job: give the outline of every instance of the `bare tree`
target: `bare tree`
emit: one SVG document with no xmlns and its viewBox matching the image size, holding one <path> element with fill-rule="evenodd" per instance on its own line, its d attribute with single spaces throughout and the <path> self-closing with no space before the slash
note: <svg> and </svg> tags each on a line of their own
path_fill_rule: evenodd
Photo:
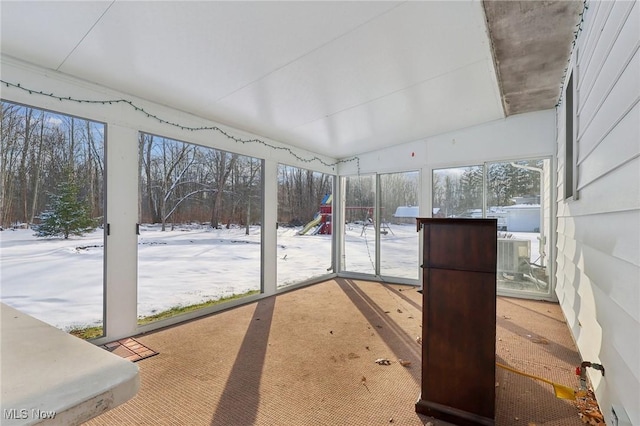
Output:
<svg viewBox="0 0 640 426">
<path fill-rule="evenodd" d="M 159 207 L 162 226 L 162 231 L 166 231 L 166 222 L 175 211 L 180 201 L 174 199 L 176 189 L 183 181 L 190 166 L 195 162 L 195 146 L 163 139 L 161 143 L 162 150 L 161 165 L 162 179 L 156 183 L 159 188 Z"/>
<path fill-rule="evenodd" d="M 38 210 L 38 205 L 40 182 L 40 175 L 42 168 L 42 151 L 45 135 L 45 113 L 43 110 L 41 114 L 39 136 L 37 142 L 37 146 L 32 154 L 31 170 L 33 171 L 32 188 L 31 186 L 32 194 L 31 213 L 29 223 L 33 223 Z"/>
<path fill-rule="evenodd" d="M 310 220 L 318 211 L 323 198 L 332 191 L 332 176 L 327 174 L 297 167 L 281 165 L 279 168 L 278 197 L 278 222 L 296 223 L 303 222 Z"/>
<path fill-rule="evenodd" d="M 69 169 L 81 177 L 79 190 L 83 196 L 91 195 L 92 215 L 102 215 L 102 177 L 104 172 L 102 150 L 103 136 L 99 131 L 101 125 L 84 120 L 31 108 L 7 102 L 0 102 L 2 109 L 2 133 L 0 149 L 0 224 L 5 227 L 17 222 L 34 223 L 49 202 L 49 197 L 43 195 L 51 193 L 59 182 L 65 178 L 64 171 Z"/>
<path fill-rule="evenodd" d="M 237 204 L 244 206 L 245 212 L 245 234 L 249 236 L 250 226 L 253 222 L 252 218 L 252 214 L 256 209 L 258 203 L 254 203 L 254 198 L 261 198 L 259 194 L 261 189 L 259 184 L 261 167 L 259 160 L 245 157 L 245 161 L 235 163 L 243 166 L 238 168 L 239 182 L 240 184 L 234 193 L 239 201 Z"/>
<path fill-rule="evenodd" d="M 154 136 L 141 133 L 139 140 L 141 165 L 143 169 L 142 172 L 144 175 L 143 184 L 145 188 L 145 191 L 150 218 L 150 223 L 159 223 L 162 221 L 159 209 L 158 197 L 155 196 L 153 188 L 154 184 L 154 180 L 152 174 L 152 156 L 154 144 Z"/>
<path fill-rule="evenodd" d="M 0 195 L 0 226 L 8 226 L 15 220 L 13 215 L 14 187 L 14 172 L 19 153 L 19 142 L 18 137 L 21 127 L 20 112 L 18 106 L 13 104 L 2 103 L 2 124 L 0 152 L 0 172 L 1 176 Z"/>
<path fill-rule="evenodd" d="M 213 174 L 214 179 L 212 187 L 214 194 L 211 206 L 211 226 L 214 228 L 219 228 L 220 219 L 223 206 L 223 197 L 226 184 L 238 158 L 238 154 L 232 154 L 222 151 L 214 150 L 212 154 Z"/>
<path fill-rule="evenodd" d="M 20 157 L 20 162 L 18 168 L 18 173 L 19 185 L 21 193 L 20 195 L 21 203 L 20 202 L 21 213 L 20 220 L 24 223 L 29 223 L 28 210 L 28 176 L 27 159 L 29 155 L 29 150 L 33 128 L 38 124 L 34 122 L 33 109 L 29 108 L 25 111 L 24 122 L 23 142 Z"/>
</svg>

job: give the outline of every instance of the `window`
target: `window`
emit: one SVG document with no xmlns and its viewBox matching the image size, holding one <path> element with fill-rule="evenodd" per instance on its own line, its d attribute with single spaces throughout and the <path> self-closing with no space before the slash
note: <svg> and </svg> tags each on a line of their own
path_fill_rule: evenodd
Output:
<svg viewBox="0 0 640 426">
<path fill-rule="evenodd" d="M 3 302 L 43 321 L 83 338 L 101 337 L 103 333 L 104 267 L 105 254 L 104 179 L 105 162 L 104 155 L 105 124 L 2 101 L 2 133 L 0 151 L 0 173 L 2 181 L 0 187 L 0 226 L 2 242 L 0 265 L 2 272 L 0 291 Z"/>
<path fill-rule="evenodd" d="M 462 167 L 442 169 L 437 169 L 433 171 L 432 186 L 432 213 L 433 217 L 446 217 L 479 218 L 483 217 L 482 211 L 483 199 L 483 166 L 469 166 L 467 167 Z"/>
<path fill-rule="evenodd" d="M 148 134 L 141 133 L 139 139 L 139 164 L 140 174 L 138 264 L 138 321 L 140 325 L 258 293 L 262 287 L 261 271 L 262 173 L 262 160 Z"/>
<path fill-rule="evenodd" d="M 419 234 L 416 230 L 416 222 L 415 218 L 419 216 L 419 171 L 384 174 L 379 175 L 380 199 L 380 276 L 404 278 L 415 280 L 419 278 Z"/>
<path fill-rule="evenodd" d="M 497 219 L 498 235 L 497 287 L 499 294 L 532 297 L 551 294 L 550 252 L 551 206 L 551 178 L 549 158 L 488 163 L 481 165 L 433 170 L 433 217 L 492 218 Z"/>
<path fill-rule="evenodd" d="M 416 230 L 416 220 L 419 210 L 418 203 L 420 174 L 416 171 L 394 173 L 347 176 L 341 178 L 342 194 L 343 199 L 341 203 L 344 221 L 344 231 L 341 242 L 342 254 L 340 272 L 374 275 L 385 279 L 394 279 L 402 281 L 413 282 L 419 280 L 419 234 Z"/>
<path fill-rule="evenodd" d="M 376 232 L 375 225 L 377 221 L 376 212 L 376 175 L 367 175 L 349 176 L 341 178 L 344 201 L 344 228 L 342 248 L 341 271 L 353 272 L 374 275 L 376 274 Z"/>
<path fill-rule="evenodd" d="M 577 198 L 575 187 L 576 184 L 575 179 L 576 175 L 575 173 L 576 161 L 574 149 L 575 148 L 574 109 L 574 95 L 573 72 L 568 81 L 565 91 L 565 153 L 564 176 L 564 199 Z"/>
<path fill-rule="evenodd" d="M 333 272 L 332 256 L 333 226 L 333 176 L 327 174 L 285 165 L 279 165 L 278 174 L 278 216 L 277 245 L 277 287 L 281 288 L 328 274 Z"/>
</svg>

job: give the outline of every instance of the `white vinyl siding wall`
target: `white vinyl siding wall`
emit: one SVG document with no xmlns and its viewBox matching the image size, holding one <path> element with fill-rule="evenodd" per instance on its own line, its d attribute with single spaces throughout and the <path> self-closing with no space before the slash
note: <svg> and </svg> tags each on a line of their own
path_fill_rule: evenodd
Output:
<svg viewBox="0 0 640 426">
<path fill-rule="evenodd" d="M 556 292 L 583 359 L 603 364 L 606 375 L 590 369 L 589 374 L 607 424 L 612 424 L 612 406 L 622 424 L 640 425 L 640 103 L 640 5 L 633 1 L 589 2 L 582 31 L 578 37 L 572 60 L 575 91 L 574 102 L 576 114 L 574 120 L 576 143 L 574 153 L 577 169 L 574 199 L 564 200 L 565 111 L 563 104 L 558 108 L 557 229 L 557 280 Z"/>
</svg>

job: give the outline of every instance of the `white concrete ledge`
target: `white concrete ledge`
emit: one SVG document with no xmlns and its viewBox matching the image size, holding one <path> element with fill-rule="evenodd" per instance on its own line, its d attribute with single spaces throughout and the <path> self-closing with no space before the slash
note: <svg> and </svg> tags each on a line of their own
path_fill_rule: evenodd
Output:
<svg viewBox="0 0 640 426">
<path fill-rule="evenodd" d="M 4 304 L 0 304 L 1 319 L 0 328 L 0 384 L 1 388 L 0 409 L 0 424 L 5 425 L 31 425 L 41 423 L 49 425 L 75 425 L 80 424 L 130 399 L 137 393 L 139 386 L 139 371 L 137 365 L 83 340 L 73 336 Z"/>
</svg>

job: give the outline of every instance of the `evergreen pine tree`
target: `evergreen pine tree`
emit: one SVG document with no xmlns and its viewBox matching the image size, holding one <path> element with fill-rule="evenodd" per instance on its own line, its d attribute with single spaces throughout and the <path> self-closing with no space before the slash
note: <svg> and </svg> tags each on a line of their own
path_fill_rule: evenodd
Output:
<svg viewBox="0 0 640 426">
<path fill-rule="evenodd" d="M 95 222 L 90 216 L 86 203 L 81 200 L 79 196 L 79 188 L 72 178 L 59 184 L 57 188 L 58 194 L 50 194 L 51 198 L 51 203 L 48 210 L 44 212 L 40 215 L 41 223 L 34 227 L 36 237 L 48 237 L 63 236 L 65 240 L 71 235 L 80 236 L 95 229 Z"/>
</svg>

